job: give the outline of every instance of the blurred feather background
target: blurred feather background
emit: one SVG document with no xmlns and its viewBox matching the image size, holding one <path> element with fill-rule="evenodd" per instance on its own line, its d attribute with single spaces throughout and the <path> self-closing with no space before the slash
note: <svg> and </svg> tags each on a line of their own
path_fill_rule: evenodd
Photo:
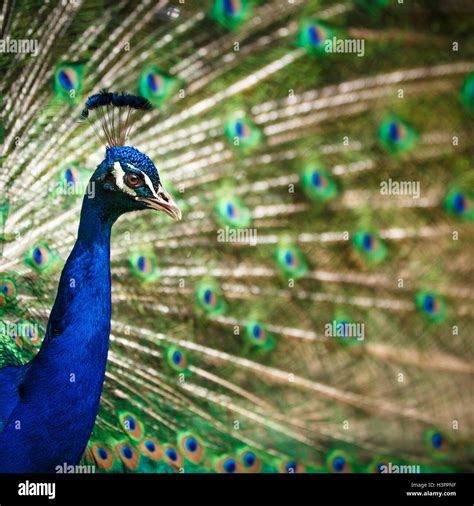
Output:
<svg viewBox="0 0 474 506">
<path fill-rule="evenodd" d="M 70 1 L 57 2 L 5 0 L 1 9 L 2 46 L 0 54 L 1 220 L 1 365 L 28 362 L 39 347 L 62 265 L 75 240 L 81 200 L 89 177 L 103 155 L 103 148 L 79 116 L 87 97 L 102 88 L 133 91 L 149 99 L 155 107 L 136 122 L 130 143 L 150 155 L 183 209 L 183 221 L 176 225 L 159 216 L 134 214 L 120 219 L 112 238 L 113 311 L 112 340 L 101 408 L 85 459 L 101 470 L 174 471 L 379 471 L 384 463 L 420 465 L 422 471 L 472 470 L 473 416 L 473 226 L 472 115 L 474 103 L 473 8 L 469 1 L 453 0 L 444 2 L 371 0 L 348 1 L 300 0 Z"/>
</svg>

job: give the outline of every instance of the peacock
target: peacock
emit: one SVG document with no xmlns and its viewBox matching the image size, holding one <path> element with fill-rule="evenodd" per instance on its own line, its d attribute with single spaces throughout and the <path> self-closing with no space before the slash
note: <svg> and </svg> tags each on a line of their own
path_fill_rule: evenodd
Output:
<svg viewBox="0 0 474 506">
<path fill-rule="evenodd" d="M 5 0 L 1 11 L 0 154 L 0 472 L 235 473 L 461 472 L 473 470 L 474 278 L 474 174 L 472 169 L 474 96 L 473 23 L 469 1 L 321 0 L 68 0 L 52 2 Z"/>
<path fill-rule="evenodd" d="M 133 147 L 124 145 L 129 129 L 130 111 L 151 109 L 151 104 L 145 99 L 131 95 L 111 93 L 104 90 L 88 99 L 82 117 L 88 117 L 91 110 L 96 111 L 103 120 L 103 133 L 108 141 L 105 158 L 93 173 L 83 200 L 77 240 L 61 274 L 57 295 L 47 325 L 45 338 L 39 352 L 32 361 L 24 365 L 3 367 L 1 374 L 3 428 L 0 441 L 2 469 L 6 471 L 28 472 L 53 471 L 61 460 L 66 464 L 79 462 L 93 427 L 100 399 L 109 343 L 111 307 L 110 258 L 110 240 L 112 224 L 125 212 L 149 209 L 161 210 L 176 220 L 180 219 L 180 210 L 161 184 L 156 167 L 148 157 Z M 41 262 L 44 252 L 40 249 L 33 253 L 33 260 Z"/>
</svg>

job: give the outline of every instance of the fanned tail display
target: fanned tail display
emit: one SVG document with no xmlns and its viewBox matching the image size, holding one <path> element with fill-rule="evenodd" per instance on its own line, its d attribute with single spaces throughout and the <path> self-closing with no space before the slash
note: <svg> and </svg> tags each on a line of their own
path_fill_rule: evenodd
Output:
<svg viewBox="0 0 474 506">
<path fill-rule="evenodd" d="M 81 463 L 104 472 L 216 472 L 220 473 L 385 472 L 394 466 L 416 466 L 419 472 L 473 471 L 473 421 L 474 192 L 473 151 L 474 72 L 473 19 L 458 12 L 459 2 L 445 1 L 439 11 L 429 2 L 287 0 L 141 1 L 26 2 L 6 2 L 1 25 L 10 45 L 33 36 L 30 50 L 0 52 L 1 83 L 0 264 L 0 370 L 13 370 L 35 358 L 45 336 L 61 270 L 75 240 L 82 198 L 95 189 L 87 183 L 104 154 L 133 145 L 152 159 L 183 214 L 178 223 L 159 213 L 127 213 L 115 223 L 111 241 L 112 316 L 109 354 L 99 411 Z M 0 400 L 12 394 L 0 384 Z"/>
</svg>

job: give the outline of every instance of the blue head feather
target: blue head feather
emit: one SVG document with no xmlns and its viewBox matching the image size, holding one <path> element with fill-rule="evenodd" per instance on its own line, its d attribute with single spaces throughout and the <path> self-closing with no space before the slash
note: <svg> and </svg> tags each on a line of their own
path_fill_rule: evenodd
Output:
<svg viewBox="0 0 474 506">
<path fill-rule="evenodd" d="M 160 180 L 157 168 L 151 159 L 146 155 L 135 148 L 130 146 L 124 146 L 122 147 L 111 147 L 106 150 L 106 157 L 105 159 L 106 165 L 110 167 L 114 162 L 118 161 L 121 165 L 124 171 L 130 170 L 136 172 L 136 169 L 145 173 L 150 178 L 154 185 L 158 186 L 160 184 Z"/>
</svg>

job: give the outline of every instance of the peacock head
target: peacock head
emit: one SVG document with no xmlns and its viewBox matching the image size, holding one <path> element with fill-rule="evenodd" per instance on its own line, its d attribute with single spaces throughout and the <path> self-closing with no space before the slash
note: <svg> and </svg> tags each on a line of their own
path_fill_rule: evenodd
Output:
<svg viewBox="0 0 474 506">
<path fill-rule="evenodd" d="M 171 196 L 162 185 L 157 168 L 151 159 L 134 147 L 124 145 L 129 135 L 132 118 L 137 111 L 149 111 L 152 107 L 149 101 L 142 97 L 123 93 L 114 93 L 102 90 L 97 94 L 89 97 L 81 114 L 82 118 L 90 120 L 91 110 L 98 115 L 100 127 L 98 131 L 91 120 L 95 132 L 99 138 L 106 146 L 106 155 L 104 160 L 97 168 L 92 177 L 93 190 L 92 194 L 100 198 L 102 204 L 111 214 L 116 216 L 129 211 L 148 209 L 154 209 L 164 212 L 175 220 L 181 219 L 181 212 Z"/>
<path fill-rule="evenodd" d="M 146 209 L 153 209 L 162 211 L 177 221 L 181 219 L 181 211 L 171 196 L 162 185 L 157 168 L 149 157 L 132 146 L 113 146 L 107 148 L 105 159 L 98 167 L 93 176 L 92 181 L 97 189 L 96 194 L 116 210 L 121 213 Z"/>
</svg>

